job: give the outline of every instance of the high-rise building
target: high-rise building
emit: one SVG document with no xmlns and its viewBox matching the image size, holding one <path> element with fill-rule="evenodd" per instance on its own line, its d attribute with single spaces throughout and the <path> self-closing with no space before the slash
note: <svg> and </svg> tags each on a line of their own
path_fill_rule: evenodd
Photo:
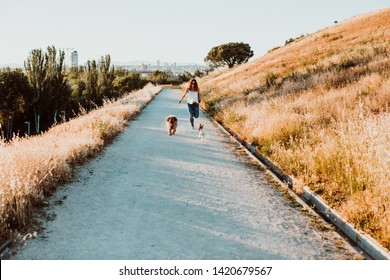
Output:
<svg viewBox="0 0 390 280">
<path fill-rule="evenodd" d="M 71 54 L 71 67 L 78 67 L 78 53 L 77 51 L 73 51 Z"/>
</svg>

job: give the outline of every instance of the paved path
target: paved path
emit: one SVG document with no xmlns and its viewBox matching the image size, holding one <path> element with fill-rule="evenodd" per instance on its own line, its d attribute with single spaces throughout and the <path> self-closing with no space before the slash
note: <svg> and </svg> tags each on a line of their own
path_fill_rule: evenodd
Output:
<svg viewBox="0 0 390 280">
<path fill-rule="evenodd" d="M 332 231 L 321 231 L 315 226 L 317 222 L 288 199 L 271 183 L 267 181 L 263 172 L 245 156 L 237 145 L 202 113 L 196 123 L 202 122 L 206 123 L 206 139 L 204 143 L 197 138 L 197 132 L 191 129 L 185 105 L 177 103 L 182 93 L 175 89 L 164 89 L 129 126 L 99 157 L 79 169 L 76 180 L 58 191 L 52 199 L 49 211 L 55 216 L 54 220 L 46 222 L 44 231 L 34 239 L 30 240 L 13 259 L 341 259 L 354 257 L 348 249 L 343 249 L 340 240 L 335 237 Z M 167 114 L 175 114 L 179 119 L 177 135 L 167 136 L 164 119 Z"/>
</svg>

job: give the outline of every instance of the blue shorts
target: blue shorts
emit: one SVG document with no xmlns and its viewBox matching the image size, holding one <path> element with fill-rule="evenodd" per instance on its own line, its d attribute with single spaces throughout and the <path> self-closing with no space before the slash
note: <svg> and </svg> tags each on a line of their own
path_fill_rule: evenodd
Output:
<svg viewBox="0 0 390 280">
<path fill-rule="evenodd" d="M 199 116 L 199 105 L 198 103 L 188 104 L 187 102 L 188 110 L 189 114 L 191 118 L 198 118 Z"/>
</svg>

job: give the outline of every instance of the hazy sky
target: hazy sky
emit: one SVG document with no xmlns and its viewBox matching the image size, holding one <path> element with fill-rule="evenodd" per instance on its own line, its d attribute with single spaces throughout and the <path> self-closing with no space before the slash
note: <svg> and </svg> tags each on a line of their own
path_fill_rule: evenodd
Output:
<svg viewBox="0 0 390 280">
<path fill-rule="evenodd" d="M 285 40 L 316 31 L 332 24 L 335 20 L 341 21 L 363 13 L 390 7 L 390 0 L 326 0 L 322 1 L 310 0 L 177 0 L 63 0 L 0 0 L 0 65 L 13 63 L 22 64 L 32 49 L 39 48 L 45 49 L 50 45 L 60 48 L 73 48 L 78 51 L 80 65 L 91 59 L 97 59 L 106 54 L 110 54 L 113 61 L 125 62 L 135 60 L 151 61 L 154 65 L 156 60 L 181 63 L 185 62 L 202 63 L 209 50 L 214 46 L 230 42 L 244 42 L 249 44 L 254 52 L 254 58 L 263 56 L 270 48 L 284 44 Z"/>
</svg>

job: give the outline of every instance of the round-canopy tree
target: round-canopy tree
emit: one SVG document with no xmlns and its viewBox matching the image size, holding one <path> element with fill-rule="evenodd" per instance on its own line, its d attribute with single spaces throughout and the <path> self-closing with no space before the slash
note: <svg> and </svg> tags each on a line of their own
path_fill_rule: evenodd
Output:
<svg viewBox="0 0 390 280">
<path fill-rule="evenodd" d="M 230 68 L 236 65 L 241 64 L 246 62 L 253 56 L 253 52 L 248 44 L 242 43 L 231 43 L 233 42 L 213 47 L 209 52 L 207 56 L 204 60 L 208 64 L 213 67 L 220 67 L 226 65 Z"/>
</svg>

